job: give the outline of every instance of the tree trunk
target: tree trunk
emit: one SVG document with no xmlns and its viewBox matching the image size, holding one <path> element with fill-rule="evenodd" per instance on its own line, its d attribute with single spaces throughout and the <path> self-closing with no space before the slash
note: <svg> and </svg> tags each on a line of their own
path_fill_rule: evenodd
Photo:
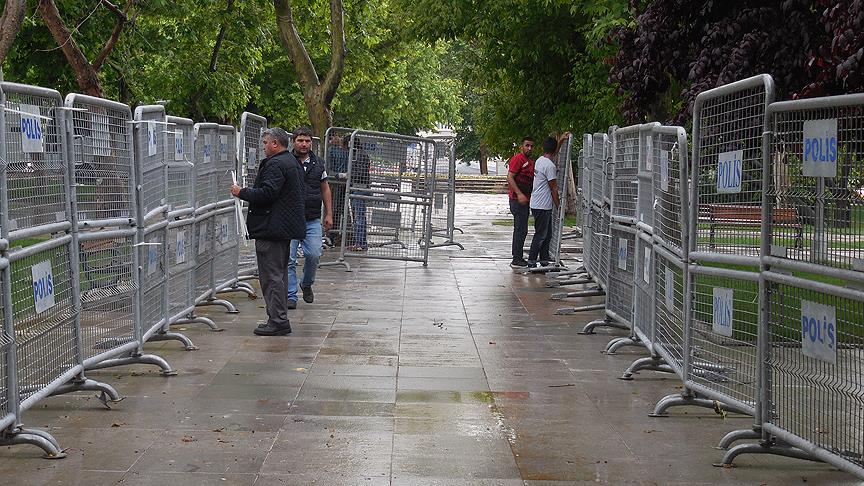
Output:
<svg viewBox="0 0 864 486">
<path fill-rule="evenodd" d="M 84 94 L 98 97 L 102 97 L 102 89 L 98 79 L 97 73 L 86 58 L 63 21 L 53 0 L 38 0 L 38 10 L 53 38 L 61 48 L 67 60 L 75 73 L 77 84 Z"/>
<path fill-rule="evenodd" d="M 25 15 L 26 9 L 26 0 L 7 0 L 0 18 L 0 63 L 1 65 L 9 51 L 19 31 Z"/>
<path fill-rule="evenodd" d="M 344 11 L 342 0 L 330 0 L 331 61 L 329 70 L 323 81 L 319 77 L 314 65 L 296 28 L 291 7 L 290 0 L 274 0 L 276 19 L 280 39 L 288 54 L 304 96 L 304 100 L 315 135 L 323 139 L 326 131 L 332 124 L 331 104 L 341 81 L 346 53 L 344 26 Z"/>
<path fill-rule="evenodd" d="M 479 146 L 479 155 L 480 175 L 488 175 L 488 150 L 485 144 L 481 143 Z"/>
</svg>

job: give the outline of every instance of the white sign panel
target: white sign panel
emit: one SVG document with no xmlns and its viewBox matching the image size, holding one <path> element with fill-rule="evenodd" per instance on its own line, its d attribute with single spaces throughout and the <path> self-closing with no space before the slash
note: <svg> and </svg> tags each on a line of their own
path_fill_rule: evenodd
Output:
<svg viewBox="0 0 864 486">
<path fill-rule="evenodd" d="M 627 265 L 628 247 L 626 238 L 619 238 L 618 247 L 618 267 L 623 270 L 627 270 Z"/>
<path fill-rule="evenodd" d="M 184 139 L 182 130 L 174 130 L 174 161 L 184 161 Z"/>
<path fill-rule="evenodd" d="M 219 153 L 220 157 L 220 161 L 228 161 L 228 135 L 220 135 Z"/>
<path fill-rule="evenodd" d="M 158 144 L 157 143 L 157 129 L 155 121 L 148 121 L 147 124 L 148 146 L 148 156 L 155 156 L 157 153 Z"/>
<path fill-rule="evenodd" d="M 801 300 L 802 351 L 804 355 L 836 365 L 837 336 L 836 315 L 836 308 L 810 301 Z"/>
<path fill-rule="evenodd" d="M 645 147 L 646 151 L 645 158 L 645 171 L 653 171 L 653 138 L 650 136 L 645 138 Z"/>
<path fill-rule="evenodd" d="M 651 254 L 651 248 L 647 246 L 644 250 L 644 257 L 643 278 L 644 282 L 650 284 Z"/>
<path fill-rule="evenodd" d="M 662 191 L 669 191 L 669 152 L 661 149 L 660 154 L 660 186 Z"/>
<path fill-rule="evenodd" d="M 176 239 L 175 262 L 178 264 L 185 262 L 186 240 L 186 230 L 182 231 L 178 231 L 176 235 Z"/>
<path fill-rule="evenodd" d="M 206 231 L 205 226 L 207 225 L 202 225 L 197 228 L 197 244 L 198 248 L 197 250 L 197 254 L 200 255 L 206 251 L 206 246 L 205 235 Z"/>
<path fill-rule="evenodd" d="M 742 186 L 743 162 L 743 150 L 727 152 L 719 154 L 718 159 L 716 182 L 716 188 L 718 193 L 740 193 Z"/>
<path fill-rule="evenodd" d="M 674 275 L 671 268 L 667 266 L 665 269 L 665 304 L 666 308 L 670 311 L 674 311 Z"/>
<path fill-rule="evenodd" d="M 228 216 L 220 218 L 220 221 L 218 239 L 219 244 L 222 245 L 226 244 L 228 242 L 229 232 L 229 217 Z"/>
<path fill-rule="evenodd" d="M 734 292 L 733 289 L 715 287 L 713 290 L 713 310 L 712 329 L 714 333 L 728 337 L 732 337 L 733 333 Z"/>
<path fill-rule="evenodd" d="M 153 275 L 158 268 L 159 263 L 158 258 L 158 249 L 156 244 L 151 244 L 147 246 L 148 252 L 148 261 L 147 272 L 148 276 Z"/>
<path fill-rule="evenodd" d="M 20 121 L 20 127 L 22 148 L 22 152 L 27 153 L 44 153 L 44 147 L 42 121 L 38 116 L 29 116 L 22 113 Z M 40 115 L 40 110 L 38 106 L 30 105 L 19 105 L 19 111 L 33 115 Z"/>
<path fill-rule="evenodd" d="M 257 149 L 251 148 L 248 150 L 247 163 L 247 167 L 252 168 L 256 168 L 258 164 L 257 153 Z"/>
<path fill-rule="evenodd" d="M 837 173 L 838 148 L 837 129 L 837 119 L 809 120 L 803 123 L 803 175 L 811 177 L 836 177 Z"/>
<path fill-rule="evenodd" d="M 204 134 L 203 155 L 203 163 L 210 163 L 212 155 L 212 136 L 209 134 Z"/>
<path fill-rule="evenodd" d="M 36 313 L 41 313 L 49 309 L 55 305 L 55 284 L 53 275 L 53 271 L 50 260 L 46 260 L 32 266 L 31 270 L 33 287 L 34 301 Z"/>
</svg>

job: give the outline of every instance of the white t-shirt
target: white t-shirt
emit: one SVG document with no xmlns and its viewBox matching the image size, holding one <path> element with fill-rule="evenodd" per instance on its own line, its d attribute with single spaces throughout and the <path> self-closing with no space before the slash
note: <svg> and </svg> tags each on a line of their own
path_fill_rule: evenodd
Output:
<svg viewBox="0 0 864 486">
<path fill-rule="evenodd" d="M 533 187 L 530 199 L 530 209 L 538 209 L 549 210 L 553 209 L 553 201 L 549 181 L 556 180 L 557 176 L 557 169 L 553 161 L 543 155 L 535 161 Z"/>
</svg>

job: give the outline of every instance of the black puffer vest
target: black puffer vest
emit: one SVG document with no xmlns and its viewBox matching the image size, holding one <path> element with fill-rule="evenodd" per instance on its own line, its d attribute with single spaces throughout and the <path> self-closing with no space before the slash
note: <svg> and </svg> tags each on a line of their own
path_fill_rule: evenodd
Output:
<svg viewBox="0 0 864 486">
<path fill-rule="evenodd" d="M 322 198 L 321 187 L 322 177 L 325 171 L 325 162 L 310 151 L 309 158 L 305 163 L 301 163 L 305 171 L 306 196 L 305 203 L 305 219 L 309 221 L 321 218 Z"/>
</svg>

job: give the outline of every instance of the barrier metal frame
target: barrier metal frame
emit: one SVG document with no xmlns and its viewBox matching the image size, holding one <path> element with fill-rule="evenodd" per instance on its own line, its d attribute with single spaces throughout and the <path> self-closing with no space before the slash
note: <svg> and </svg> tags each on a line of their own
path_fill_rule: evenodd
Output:
<svg viewBox="0 0 864 486">
<path fill-rule="evenodd" d="M 161 356 L 143 353 L 143 330 L 141 324 L 139 260 L 137 251 L 138 237 L 136 209 L 138 205 L 137 190 L 138 184 L 134 156 L 133 116 L 129 106 L 113 101 L 74 93 L 66 96 L 65 107 L 73 113 L 67 120 L 67 129 L 70 137 L 81 140 L 81 159 L 79 168 L 74 145 L 70 144 L 70 159 L 74 169 L 74 182 L 70 191 L 80 203 L 79 188 L 89 187 L 80 180 L 88 175 L 86 164 L 91 163 L 96 167 L 106 164 L 116 168 L 106 171 L 110 182 L 117 182 L 128 194 L 121 192 L 99 194 L 99 187 L 106 179 L 94 179 L 96 195 L 103 198 L 106 194 L 120 200 L 116 208 L 109 205 L 105 208 L 97 202 L 97 211 L 110 211 L 110 214 L 94 213 L 103 217 L 91 218 L 79 205 L 73 213 L 73 235 L 77 235 L 76 246 L 85 265 L 85 247 L 95 244 L 98 252 L 100 242 L 125 240 L 131 249 L 130 273 L 129 289 L 114 285 L 92 292 L 92 300 L 82 297 L 82 317 L 87 314 L 88 304 L 93 312 L 99 313 L 95 306 L 116 303 L 128 297 L 131 301 L 131 340 L 112 338 L 97 344 L 98 348 L 95 352 L 85 354 L 84 369 L 96 369 L 133 364 L 151 364 L 159 367 L 163 375 L 170 376 L 177 373 Z M 122 257 L 115 257 L 112 264 L 124 265 Z M 106 347 L 112 348 L 100 353 Z"/>
<path fill-rule="evenodd" d="M 455 226 L 456 182 L 456 165 L 455 150 L 456 140 L 455 136 L 447 136 L 433 135 L 426 137 L 434 141 L 434 150 L 432 174 L 432 184 L 433 204 L 431 211 L 430 222 L 433 237 L 444 238 L 444 242 L 432 243 L 430 248 L 450 246 L 456 246 L 463 251 L 465 246 L 455 241 L 455 231 L 465 234 L 463 230 Z M 446 172 L 441 171 L 441 160 L 446 160 Z M 438 174 L 446 174 L 446 182 L 439 180 Z M 445 144 L 445 150 L 440 150 L 444 153 L 439 155 L 439 148 L 440 144 Z M 435 215 L 443 209 L 447 211 L 443 217 Z M 443 219 L 444 227 L 436 226 L 436 221 L 439 221 Z"/>
<path fill-rule="evenodd" d="M 349 165 L 350 152 L 347 147 L 341 147 L 346 151 L 344 171 L 340 171 L 334 165 L 331 147 L 331 138 L 338 135 L 344 142 L 347 136 L 349 142 L 351 135 L 356 129 L 345 127 L 331 127 L 326 130 L 323 148 L 323 157 L 328 176 L 328 181 L 331 191 L 334 225 L 325 237 L 325 245 L 324 250 L 339 246 L 339 254 L 334 261 L 324 261 L 324 256 L 327 252 L 322 252 L 322 258 L 319 264 L 319 268 L 338 265 L 344 266 L 347 273 L 352 271 L 350 264 L 345 259 L 341 251 L 341 241 L 345 239 L 342 227 L 346 219 L 350 218 L 350 213 L 345 212 L 347 202 L 347 182 L 350 178 Z M 329 235 L 334 235 L 339 238 L 338 245 Z M 345 173 L 347 178 L 340 178 L 339 173 Z"/>
<path fill-rule="evenodd" d="M 242 112 L 237 145 L 238 152 L 237 157 L 238 164 L 237 171 L 238 185 L 249 187 L 254 184 L 260 163 L 264 156 L 262 137 L 263 131 L 269 127 L 266 117 L 250 112 Z M 240 235 L 243 240 L 243 246 L 240 250 L 240 261 L 238 265 L 238 275 L 240 280 L 256 279 L 258 272 L 254 241 L 248 238 L 248 235 Z M 248 203 L 241 201 L 244 218 L 248 217 Z"/>
<path fill-rule="evenodd" d="M 346 183 L 346 198 L 341 230 L 343 236 L 340 248 L 340 254 L 343 259 L 348 256 L 360 258 L 422 262 L 424 267 L 428 265 L 428 254 L 431 241 L 431 228 L 430 217 L 433 196 L 431 192 L 430 173 L 432 166 L 430 160 L 434 155 L 434 142 L 426 138 L 408 136 L 377 131 L 355 130 L 351 134 L 349 143 L 348 176 Z M 396 213 L 401 215 L 401 207 L 408 207 L 412 212 L 412 229 L 419 226 L 419 230 L 410 233 L 420 233 L 416 249 L 420 256 L 385 254 L 371 254 L 367 252 L 353 251 L 349 252 L 347 248 L 347 214 L 350 209 L 350 200 L 360 200 L 373 204 L 397 205 Z M 356 144 L 358 137 L 381 138 L 406 143 L 419 144 L 421 148 L 418 162 L 416 179 L 412 179 L 402 168 L 398 169 L 398 177 L 396 181 L 396 190 L 388 190 L 384 188 L 359 188 L 352 187 L 353 165 L 356 154 Z M 395 228 L 394 239 L 384 243 L 378 243 L 379 247 L 387 247 L 392 250 L 394 244 L 407 252 L 412 241 L 402 241 L 400 236 L 402 224 L 400 215 L 399 227 Z M 407 192 L 401 188 L 410 183 L 412 190 Z M 369 226 L 376 226 L 374 218 L 369 218 Z M 417 210 L 421 212 L 418 224 Z M 394 223 L 388 219 L 388 224 Z M 413 239 L 417 235 L 410 235 Z"/>
</svg>

